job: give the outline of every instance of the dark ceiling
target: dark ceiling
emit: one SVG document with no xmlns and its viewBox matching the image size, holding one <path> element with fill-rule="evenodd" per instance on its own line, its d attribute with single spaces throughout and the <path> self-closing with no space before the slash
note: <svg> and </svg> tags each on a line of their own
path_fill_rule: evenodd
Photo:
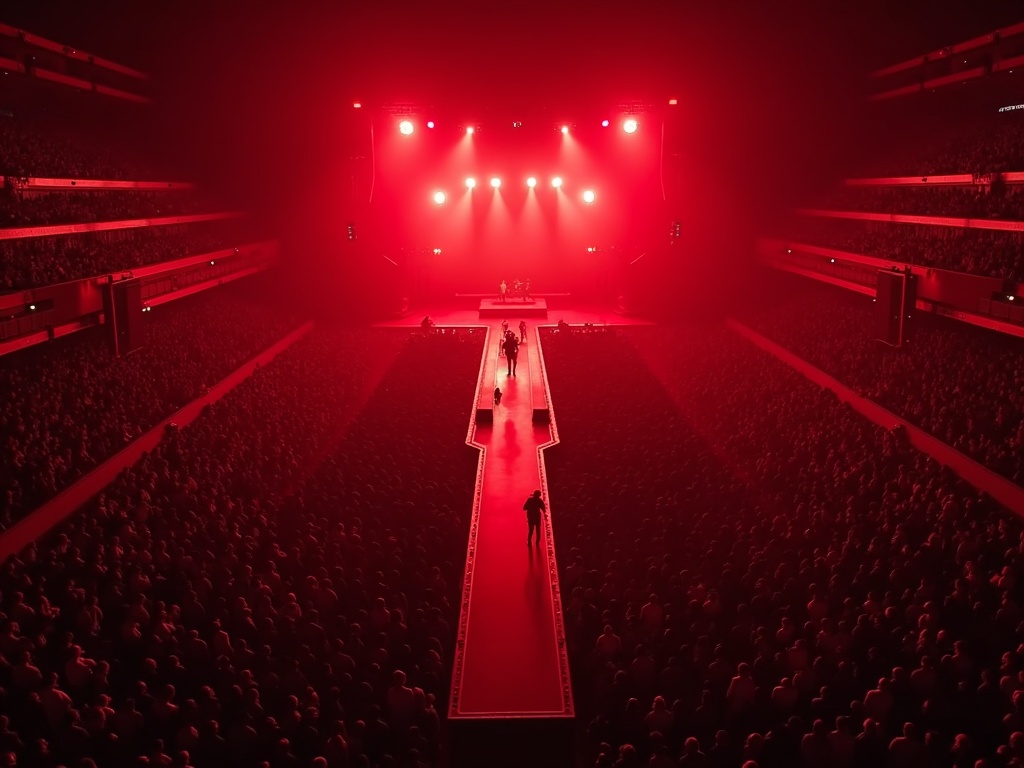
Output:
<svg viewBox="0 0 1024 768">
<path fill-rule="evenodd" d="M 136 0 L 9 0 L 0 7 L 0 20 L 132 65 L 157 72 L 175 69 L 174 63 L 190 56 L 246 55 L 255 47 L 289 56 L 321 46 L 320 58 L 383 87 L 420 94 L 456 85 L 482 96 L 495 87 L 512 95 L 535 95 L 540 87 L 550 92 L 571 83 L 573 93 L 608 92 L 608 85 L 632 88 L 640 81 L 671 79 L 698 72 L 717 56 L 746 58 L 795 46 L 820 56 L 826 51 L 860 69 L 882 66 L 1022 19 L 1021 4 L 999 0 L 844 0 L 717 0 L 713 2 L 445 2 L 350 0 L 182 0 L 172 3 L 147 3 Z"/>
</svg>

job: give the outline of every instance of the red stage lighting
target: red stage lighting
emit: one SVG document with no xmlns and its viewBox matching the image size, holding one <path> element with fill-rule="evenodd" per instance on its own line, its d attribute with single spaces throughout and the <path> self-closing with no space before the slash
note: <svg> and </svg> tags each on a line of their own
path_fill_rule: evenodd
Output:
<svg viewBox="0 0 1024 768">
<path fill-rule="evenodd" d="M 582 197 L 584 202 L 588 204 L 592 204 L 595 200 L 596 196 L 593 190 L 587 190 L 583 191 Z"/>
<path fill-rule="evenodd" d="M 353 108 L 358 109 L 362 107 L 361 103 L 359 102 L 354 102 L 353 104 Z"/>
<path fill-rule="evenodd" d="M 466 134 L 469 135 L 473 135 L 474 133 L 474 128 L 473 126 L 469 126 L 466 130 Z"/>
<path fill-rule="evenodd" d="M 436 205 L 443 205 L 446 201 L 446 195 L 443 191 L 437 190 L 433 195 L 433 199 Z"/>
<path fill-rule="evenodd" d="M 552 187 L 558 188 L 562 185 L 563 181 L 561 177 L 555 176 L 557 177 L 552 178 L 551 183 Z"/>
<path fill-rule="evenodd" d="M 425 126 L 429 129 L 434 129 L 435 125 L 434 121 L 428 121 Z"/>
<path fill-rule="evenodd" d="M 670 98 L 668 104 L 674 106 L 678 104 L 678 100 L 674 98 Z"/>
<path fill-rule="evenodd" d="M 569 128 L 566 124 L 561 127 L 561 133 L 566 136 L 569 132 Z"/>
<path fill-rule="evenodd" d="M 414 132 L 414 127 L 411 121 L 404 120 L 399 123 L 399 131 L 404 135 L 410 135 Z"/>
<path fill-rule="evenodd" d="M 536 187 L 537 181 L 535 177 L 529 177 L 526 181 L 527 187 L 532 188 Z"/>
<path fill-rule="evenodd" d="M 632 118 L 627 118 L 623 123 L 623 129 L 626 133 L 631 134 L 636 132 L 638 128 L 638 121 Z"/>
<path fill-rule="evenodd" d="M 476 181 L 474 177 L 470 177 L 465 180 L 465 184 L 468 189 L 473 189 L 476 185 Z"/>
<path fill-rule="evenodd" d="M 606 120 L 602 120 L 601 125 L 603 127 L 608 127 L 609 125 L 609 120 L 605 119 Z"/>
<path fill-rule="evenodd" d="M 492 177 L 490 180 L 490 184 L 493 188 L 497 189 L 501 186 L 501 182 L 500 178 L 496 177 Z"/>
</svg>

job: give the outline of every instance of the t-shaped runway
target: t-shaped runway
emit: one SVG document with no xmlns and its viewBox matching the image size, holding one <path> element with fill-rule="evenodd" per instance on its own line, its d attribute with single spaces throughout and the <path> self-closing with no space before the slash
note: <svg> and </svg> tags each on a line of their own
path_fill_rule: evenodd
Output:
<svg viewBox="0 0 1024 768">
<path fill-rule="evenodd" d="M 482 474 L 478 479 L 478 495 L 471 530 L 449 712 L 450 719 L 541 718 L 570 718 L 573 712 L 550 517 L 543 517 L 541 543 L 528 546 L 524 501 L 537 488 L 547 499 L 540 449 L 553 443 L 549 423 L 534 423 L 534 412 L 547 413 L 546 390 L 535 328 L 527 332 L 527 343 L 521 344 L 516 375 L 508 375 L 507 359 L 499 354 L 500 324 L 492 325 L 480 380 L 475 423 L 471 429 L 470 442 L 483 450 Z M 492 404 L 495 384 L 504 391 L 500 404 Z M 509 317 L 514 329 L 519 318 Z"/>
</svg>

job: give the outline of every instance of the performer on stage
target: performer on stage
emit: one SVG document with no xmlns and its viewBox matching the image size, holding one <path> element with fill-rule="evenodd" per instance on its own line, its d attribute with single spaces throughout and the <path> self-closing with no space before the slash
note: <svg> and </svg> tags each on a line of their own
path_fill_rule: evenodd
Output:
<svg viewBox="0 0 1024 768">
<path fill-rule="evenodd" d="M 503 278 L 499 287 L 499 294 L 501 302 L 505 302 L 507 297 L 508 287 L 506 282 Z"/>
<path fill-rule="evenodd" d="M 509 331 L 505 338 L 503 345 L 508 368 L 507 375 L 511 376 L 515 376 L 516 372 L 518 356 L 518 351 L 519 343 L 513 331 Z"/>
<path fill-rule="evenodd" d="M 527 326 L 524 320 L 521 320 L 519 324 L 520 336 L 520 344 L 526 343 L 526 334 Z"/>
</svg>

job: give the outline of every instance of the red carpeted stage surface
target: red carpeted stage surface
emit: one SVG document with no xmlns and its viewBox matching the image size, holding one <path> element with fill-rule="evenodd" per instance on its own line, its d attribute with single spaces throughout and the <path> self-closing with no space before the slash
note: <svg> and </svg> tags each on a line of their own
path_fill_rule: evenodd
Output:
<svg viewBox="0 0 1024 768">
<path fill-rule="evenodd" d="M 545 518 L 541 543 L 527 546 L 527 525 L 522 503 L 536 489 L 541 489 L 546 499 L 539 448 L 552 443 L 548 426 L 534 424 L 535 383 L 543 384 L 543 370 L 535 331 L 521 347 L 515 376 L 508 375 L 508 361 L 498 353 L 499 325 L 491 329 L 480 378 L 478 403 L 493 404 L 493 424 L 473 423 L 469 441 L 482 449 L 482 460 L 469 545 L 449 712 L 453 766 L 461 764 L 460 755 L 477 755 L 494 738 L 519 747 L 509 751 L 507 764 L 552 765 L 571 756 L 571 721 L 573 709 L 563 631 L 554 546 L 549 518 Z M 504 392 L 500 404 L 492 403 L 496 384 Z M 506 764 L 497 754 L 489 765 Z M 558 756 L 557 761 L 547 761 L 544 755 Z"/>
<path fill-rule="evenodd" d="M 540 546 L 526 546 L 527 526 L 523 503 L 536 488 L 548 499 L 542 450 L 557 441 L 551 410 L 537 327 L 528 323 L 527 343 L 520 347 L 516 376 L 509 376 L 507 360 L 499 354 L 500 322 L 491 322 L 467 442 L 482 449 L 467 557 L 448 717 L 447 764 L 452 768 L 571 768 L 575 765 L 572 698 L 550 517 L 545 517 Z M 605 311 L 560 310 L 559 318 L 571 323 L 636 323 Z M 438 325 L 478 326 L 471 310 L 427 312 Z M 512 302 L 506 318 L 515 329 L 522 314 Z M 493 390 L 497 384 L 504 394 L 499 405 L 494 403 Z M 386 325 L 414 325 L 411 318 Z"/>
<path fill-rule="evenodd" d="M 514 317 L 547 317 L 548 311 L 546 298 L 537 297 L 525 301 L 521 299 L 510 299 L 504 302 L 496 298 L 484 298 L 480 300 L 479 313 L 481 318 Z"/>
</svg>

